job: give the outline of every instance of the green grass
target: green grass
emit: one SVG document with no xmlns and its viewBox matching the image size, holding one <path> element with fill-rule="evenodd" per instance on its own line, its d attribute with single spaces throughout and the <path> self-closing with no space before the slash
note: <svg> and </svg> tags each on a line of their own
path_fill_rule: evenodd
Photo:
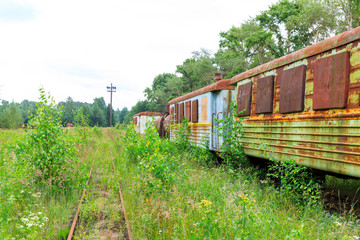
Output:
<svg viewBox="0 0 360 240">
<path fill-rule="evenodd" d="M 150 132 L 151 143 L 146 150 L 149 154 L 136 161 L 129 151 L 137 152 L 133 145 L 124 151 L 119 151 L 119 157 L 117 164 L 123 186 L 126 205 L 133 230 L 136 239 L 357 239 L 360 235 L 359 220 L 352 218 L 326 213 L 321 206 L 301 207 L 291 199 L 284 197 L 272 186 L 266 183 L 261 183 L 254 172 L 246 169 L 235 174 L 223 167 L 212 167 L 202 163 L 207 162 L 205 150 L 193 148 L 185 149 L 180 149 L 173 143 L 159 139 Z M 157 170 L 175 176 L 171 182 L 165 182 L 159 187 L 149 184 L 155 181 Z M 151 163 L 147 165 L 149 161 L 155 161 L 153 155 L 157 158 L 165 158 L 169 161 L 163 169 Z M 149 136 L 139 137 L 137 148 L 142 148 L 148 143 Z M 139 166 L 144 163 L 151 168 L 144 172 L 144 167 Z M 125 139 L 121 144 L 127 148 L 129 144 Z M 177 168 L 170 168 L 173 164 Z M 151 179 L 144 182 L 143 179 Z M 157 146 L 168 146 L 162 148 Z"/>
<path fill-rule="evenodd" d="M 180 149 L 176 143 L 159 139 L 154 131 L 145 136 L 140 136 L 132 133 L 124 138 L 123 130 L 95 128 L 89 131 L 90 135 L 86 145 L 79 145 L 80 159 L 78 168 L 82 174 L 87 175 L 90 168 L 94 169 L 94 177 L 90 183 L 76 233 L 76 239 L 89 239 L 104 236 L 103 230 L 122 236 L 124 231 L 124 222 L 118 192 L 117 182 L 121 184 L 133 233 L 135 239 L 357 239 L 360 235 L 359 221 L 352 216 L 343 216 L 327 213 L 320 204 L 316 206 L 302 207 L 283 195 L 268 183 L 260 182 L 255 171 L 244 169 L 235 173 L 223 166 L 217 167 L 211 164 L 211 155 L 204 149 L 190 148 L 183 142 Z M 52 193 L 46 185 L 36 186 L 32 184 L 28 169 L 16 169 L 16 159 L 12 153 L 11 143 L 23 134 L 23 130 L 1 130 L 0 138 L 0 239 L 60 239 L 67 236 L 72 217 L 75 213 L 82 189 L 76 189 L 62 193 Z M 355 180 L 345 181 L 328 178 L 327 187 L 337 186 L 345 191 L 351 192 L 359 182 Z M 35 213 L 40 219 L 35 225 L 25 229 L 23 219 L 33 217 Z M 112 170 L 112 155 L 115 161 L 116 171 Z"/>
</svg>

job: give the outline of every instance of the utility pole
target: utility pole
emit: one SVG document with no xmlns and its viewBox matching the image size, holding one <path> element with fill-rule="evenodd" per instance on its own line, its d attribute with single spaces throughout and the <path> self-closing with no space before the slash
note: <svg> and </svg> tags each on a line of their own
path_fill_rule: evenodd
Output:
<svg viewBox="0 0 360 240">
<path fill-rule="evenodd" d="M 110 92 L 110 127 L 112 127 L 112 93 L 115 92 L 116 92 L 116 87 L 112 86 L 112 82 L 110 88 L 108 85 L 107 88 L 107 92 Z"/>
</svg>

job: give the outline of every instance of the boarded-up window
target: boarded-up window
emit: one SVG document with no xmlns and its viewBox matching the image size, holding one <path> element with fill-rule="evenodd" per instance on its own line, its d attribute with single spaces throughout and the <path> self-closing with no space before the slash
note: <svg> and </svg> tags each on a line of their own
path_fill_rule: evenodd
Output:
<svg viewBox="0 0 360 240">
<path fill-rule="evenodd" d="M 250 82 L 238 86 L 237 99 L 237 115 L 240 116 L 249 116 L 251 111 L 251 102 L 252 86 L 252 82 Z M 242 111 L 242 113 L 238 113 L 241 111 Z"/>
<path fill-rule="evenodd" d="M 208 116 L 207 115 L 208 99 L 207 97 L 203 97 L 201 101 L 201 111 L 202 119 L 203 121 L 207 121 Z"/>
<path fill-rule="evenodd" d="M 279 112 L 284 113 L 299 112 L 304 110 L 305 83 L 306 75 L 306 65 L 302 65 L 294 68 L 283 71 L 281 76 L 280 83 L 280 95 Z"/>
<path fill-rule="evenodd" d="M 335 55 L 320 59 L 315 62 L 314 69 L 314 78 L 313 101 L 313 109 L 317 110 L 335 108 L 346 108 L 349 79 L 349 52 L 344 52 Z"/>
<path fill-rule="evenodd" d="M 191 119 L 193 123 L 197 123 L 198 121 L 198 100 L 193 100 L 192 103 L 192 117 Z"/>
<path fill-rule="evenodd" d="M 274 85 L 274 76 L 269 76 L 258 79 L 257 81 L 256 102 L 256 106 L 255 110 L 256 114 L 267 113 L 272 113 L 273 111 L 273 105 Z"/>
<path fill-rule="evenodd" d="M 133 122 L 136 126 L 137 124 L 137 117 L 133 118 Z"/>
<path fill-rule="evenodd" d="M 191 119 L 191 101 L 187 101 L 186 103 L 185 101 L 185 116 L 189 121 L 190 123 Z"/>
<path fill-rule="evenodd" d="M 179 112 L 179 123 L 181 123 L 184 119 L 184 103 L 180 103 Z"/>
<path fill-rule="evenodd" d="M 177 102 L 175 105 L 175 123 L 179 123 L 179 105 Z"/>
</svg>

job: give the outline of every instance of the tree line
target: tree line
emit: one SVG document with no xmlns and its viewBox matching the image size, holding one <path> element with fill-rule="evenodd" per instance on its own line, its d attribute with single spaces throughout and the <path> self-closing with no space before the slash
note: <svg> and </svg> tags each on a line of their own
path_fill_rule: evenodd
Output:
<svg viewBox="0 0 360 240">
<path fill-rule="evenodd" d="M 137 102 L 126 117 L 124 122 L 129 122 L 132 115 L 145 110 L 164 112 L 167 101 L 210 84 L 214 82 L 213 77 L 216 72 L 220 72 L 224 78 L 230 78 L 240 73 L 313 44 L 320 41 L 356 27 L 360 25 L 360 0 L 280 0 L 256 16 L 250 18 L 237 26 L 233 26 L 228 30 L 220 33 L 219 49 L 215 53 L 206 49 L 192 52 L 192 57 L 185 60 L 181 65 L 177 65 L 175 73 L 163 73 L 156 76 L 153 80 L 152 85 L 144 90 L 146 100 Z"/>
<path fill-rule="evenodd" d="M 61 102 L 56 106 L 62 108 L 62 125 L 65 126 L 69 123 L 75 124 L 77 120 L 77 116 L 82 115 L 86 117 L 87 125 L 92 126 L 106 127 L 110 126 L 110 104 L 106 105 L 105 101 L 103 97 L 95 98 L 92 104 L 81 102 L 74 102 L 72 98 L 68 97 L 65 102 Z M 0 128 L 17 128 L 27 124 L 32 115 L 36 113 L 37 107 L 37 102 L 25 100 L 20 103 L 10 102 L 2 99 L 0 107 Z M 121 118 L 121 110 L 114 111 L 113 109 L 112 120 L 112 124 L 114 127 Z"/>
</svg>

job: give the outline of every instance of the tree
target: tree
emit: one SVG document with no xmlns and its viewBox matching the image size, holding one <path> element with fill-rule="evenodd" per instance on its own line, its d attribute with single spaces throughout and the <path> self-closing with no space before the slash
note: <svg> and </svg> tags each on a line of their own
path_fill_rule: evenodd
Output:
<svg viewBox="0 0 360 240">
<path fill-rule="evenodd" d="M 163 73 L 156 76 L 153 81 L 152 88 L 146 88 L 144 91 L 146 97 L 149 102 L 149 109 L 147 110 L 158 112 L 163 112 L 166 110 L 165 107 L 167 102 L 171 99 L 175 97 L 180 96 L 182 92 L 172 91 L 174 86 L 171 85 L 176 83 L 181 82 L 180 78 L 178 77 L 174 74 L 167 73 Z M 180 87 L 181 90 L 181 88 L 178 84 L 176 87 Z M 175 95 L 178 94 L 180 95 Z"/>
<path fill-rule="evenodd" d="M 110 126 L 110 105 L 109 103 L 106 109 L 106 126 Z M 115 126 L 116 125 L 115 114 L 113 108 L 112 110 L 112 126 Z"/>
<path fill-rule="evenodd" d="M 5 106 L 7 107 L 1 112 L 0 119 L 0 128 L 14 129 L 20 127 L 23 122 L 23 119 L 21 111 L 17 103 L 16 105 L 13 101 L 11 104 Z"/>
<path fill-rule="evenodd" d="M 73 100 L 70 96 L 66 99 L 66 101 L 67 102 L 63 103 L 63 111 L 62 120 L 62 124 L 64 127 L 67 123 L 71 122 L 74 122 L 74 117 L 73 113 L 75 112 L 75 108 Z"/>
<path fill-rule="evenodd" d="M 99 98 L 95 98 L 94 101 L 94 102 L 91 107 L 91 113 L 90 117 L 92 124 L 92 126 L 100 126 L 105 127 L 106 125 L 106 106 L 105 101 L 103 97 Z"/>
<path fill-rule="evenodd" d="M 119 112 L 118 119 L 121 125 L 122 124 L 123 124 L 125 120 L 125 118 L 127 114 L 129 111 L 127 107 L 125 107 Z"/>
<path fill-rule="evenodd" d="M 201 49 L 201 51 L 197 51 L 193 52 L 193 56 L 190 58 L 185 60 L 182 65 L 177 65 L 176 72 L 181 74 L 181 79 L 183 83 L 183 92 L 190 92 L 194 90 L 205 86 L 211 84 L 215 73 L 218 71 L 214 63 L 211 52 L 205 49 Z"/>
</svg>

